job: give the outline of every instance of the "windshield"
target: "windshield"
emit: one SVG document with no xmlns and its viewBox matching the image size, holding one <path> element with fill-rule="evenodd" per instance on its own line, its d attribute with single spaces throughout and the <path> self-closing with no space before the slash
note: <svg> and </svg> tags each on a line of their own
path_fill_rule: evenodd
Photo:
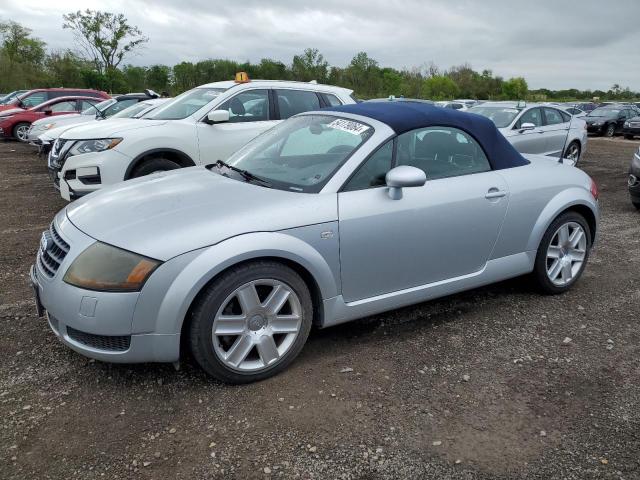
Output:
<svg viewBox="0 0 640 480">
<path fill-rule="evenodd" d="M 598 108 L 590 112 L 587 116 L 592 117 L 605 117 L 616 116 L 620 113 L 620 109 L 606 107 L 604 108 Z"/>
<path fill-rule="evenodd" d="M 231 157 L 227 162 L 237 168 L 245 170 L 256 176 L 269 182 L 274 188 L 311 193 L 318 192 L 344 162 L 364 143 L 370 138 L 374 131 L 372 127 L 357 121 L 339 118 L 327 115 L 305 115 L 298 117 L 294 117 L 282 123 L 253 140 Z"/>
<path fill-rule="evenodd" d="M 497 128 L 504 128 L 510 125 L 519 113 L 518 109 L 510 107 L 494 106 L 476 106 L 468 110 L 468 112 L 481 115 L 493 121 Z"/>
<path fill-rule="evenodd" d="M 144 117 L 147 119 L 162 120 L 176 120 L 185 118 L 191 115 L 214 99 L 227 89 L 223 88 L 196 88 L 178 96 L 149 115 Z"/>
<path fill-rule="evenodd" d="M 116 101 L 115 99 L 110 99 L 103 101 L 85 109 L 85 110 L 80 113 L 83 115 L 91 115 L 95 116 L 97 112 L 98 109 L 98 111 L 102 111 L 104 110 L 110 105 Z"/>
<path fill-rule="evenodd" d="M 134 118 L 142 112 L 146 111 L 150 106 L 150 104 L 143 102 L 139 102 L 114 114 L 109 118 Z"/>
</svg>

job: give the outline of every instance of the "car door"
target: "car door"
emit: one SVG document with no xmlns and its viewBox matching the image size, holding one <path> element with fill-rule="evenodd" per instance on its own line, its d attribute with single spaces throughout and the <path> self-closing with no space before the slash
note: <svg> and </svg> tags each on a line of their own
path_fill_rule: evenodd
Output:
<svg viewBox="0 0 640 480">
<path fill-rule="evenodd" d="M 623 128 L 625 121 L 633 117 L 633 112 L 628 109 L 624 109 L 618 114 L 618 118 L 616 124 L 616 132 L 621 132 Z"/>
<path fill-rule="evenodd" d="M 196 126 L 198 139 L 199 157 L 201 163 L 211 163 L 219 159 L 224 161 L 233 153 L 249 141 L 255 137 L 278 123 L 275 116 L 268 89 L 248 89 L 242 91 L 215 108 L 217 110 L 228 110 L 230 117 L 228 122 L 220 123 L 211 125 L 203 121 L 198 122 Z"/>
<path fill-rule="evenodd" d="M 43 110 L 50 110 L 52 115 L 60 115 L 64 114 L 77 113 L 79 108 L 79 102 L 74 99 L 72 100 L 65 100 L 57 101 Z"/>
<path fill-rule="evenodd" d="M 470 135 L 454 128 L 432 127 L 407 132 L 392 140 L 370 156 L 343 187 L 338 196 L 342 293 L 345 301 L 349 302 L 454 278 L 480 271 L 489 258 L 505 216 L 508 202 L 508 186 L 500 174 L 492 170 L 483 150 Z M 392 165 L 411 165 L 424 170 L 428 180 L 423 187 L 404 188 L 400 200 L 391 199 L 384 184 L 384 176 Z"/>
<path fill-rule="evenodd" d="M 559 157 L 564 149 L 568 134 L 570 123 L 570 116 L 561 112 L 555 108 L 547 107 L 543 107 L 543 114 L 544 124 L 541 128 L 543 132 L 542 136 L 546 139 L 545 154 L 551 156 Z"/>
<path fill-rule="evenodd" d="M 537 107 L 524 111 L 516 121 L 512 129 L 508 132 L 507 137 L 510 142 L 520 153 L 537 154 L 543 154 L 546 150 L 546 141 L 544 137 L 542 128 L 543 124 L 542 109 Z M 521 127 L 526 123 L 534 124 L 534 128 L 530 130 L 525 130 Z"/>
</svg>

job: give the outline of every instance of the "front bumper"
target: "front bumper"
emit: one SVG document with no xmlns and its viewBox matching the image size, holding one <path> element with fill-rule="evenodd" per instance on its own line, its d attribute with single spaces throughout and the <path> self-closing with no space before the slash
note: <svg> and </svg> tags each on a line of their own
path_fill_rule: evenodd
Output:
<svg viewBox="0 0 640 480">
<path fill-rule="evenodd" d="M 603 134 L 604 132 L 604 124 L 596 125 L 591 124 L 587 124 L 587 132 L 590 133 Z"/>
<path fill-rule="evenodd" d="M 49 162 L 50 173 L 62 197 L 68 201 L 71 201 L 98 190 L 105 186 L 123 181 L 128 167 L 131 161 L 129 157 L 113 149 L 100 152 L 90 153 L 68 157 L 59 169 Z"/>
<path fill-rule="evenodd" d="M 66 255 L 52 249 L 51 251 L 60 261 L 54 272 L 43 265 L 44 240 L 39 250 L 35 265 L 31 267 L 30 278 L 36 297 L 47 317 L 50 328 L 62 343 L 85 356 L 104 361 L 121 363 L 158 362 L 173 362 L 179 359 L 179 331 L 158 332 L 148 328 L 149 322 L 142 329 L 133 326 L 137 306 L 142 296 L 141 292 L 116 293 L 86 290 L 66 283 L 62 280 L 64 273 L 76 256 L 96 241 L 73 226 L 63 210 L 56 217 L 49 232 L 56 241 L 65 243 L 69 247 Z"/>
</svg>

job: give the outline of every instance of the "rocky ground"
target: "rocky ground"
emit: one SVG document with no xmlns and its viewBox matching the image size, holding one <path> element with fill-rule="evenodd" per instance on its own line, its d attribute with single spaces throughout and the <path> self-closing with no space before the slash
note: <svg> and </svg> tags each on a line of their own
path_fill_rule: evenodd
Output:
<svg viewBox="0 0 640 480">
<path fill-rule="evenodd" d="M 518 279 L 313 333 L 301 356 L 284 374 L 260 383 L 233 388 L 210 380 L 189 360 L 176 372 L 171 365 L 110 365 L 88 360 L 61 345 L 35 312 L 27 275 L 42 232 L 63 203 L 48 180 L 45 164 L 26 145 L 0 143 L 0 449 L 0 477 L 8 479 L 187 478 L 309 478 L 396 479 L 400 478 L 469 479 L 625 479 L 640 478 L 640 215 L 630 204 L 626 189 L 626 172 L 637 141 L 590 139 L 589 150 L 581 165 L 600 185 L 602 214 L 599 242 L 581 281 L 568 294 L 548 298 L 533 291 L 526 280 Z"/>
</svg>

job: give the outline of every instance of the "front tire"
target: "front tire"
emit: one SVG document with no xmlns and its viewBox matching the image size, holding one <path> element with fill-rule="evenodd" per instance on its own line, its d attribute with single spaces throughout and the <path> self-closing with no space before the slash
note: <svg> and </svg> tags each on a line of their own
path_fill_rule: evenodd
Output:
<svg viewBox="0 0 640 480">
<path fill-rule="evenodd" d="M 615 135 L 615 126 L 614 124 L 610 124 L 606 126 L 604 132 L 604 136 L 608 138 L 613 138 Z"/>
<path fill-rule="evenodd" d="M 28 138 L 28 131 L 31 124 L 26 122 L 22 122 L 15 125 L 12 132 L 14 138 L 15 138 L 21 142 L 26 142 Z"/>
<path fill-rule="evenodd" d="M 194 308 L 191 320 L 189 340 L 192 353 L 198 364 L 210 375 L 226 383 L 238 384 L 258 381 L 272 376 L 284 370 L 298 355 L 306 342 L 312 324 L 313 306 L 309 290 L 303 279 L 292 269 L 280 263 L 272 261 L 258 261 L 234 267 L 224 273 L 204 290 Z"/>
<path fill-rule="evenodd" d="M 181 168 L 179 164 L 166 158 L 160 157 L 152 158 L 143 162 L 135 167 L 130 177 L 131 178 L 136 178 L 158 172 L 171 170 Z"/>
<path fill-rule="evenodd" d="M 578 280 L 582 274 L 587 263 L 591 246 L 591 234 L 588 224 L 583 216 L 575 212 L 567 212 L 556 218 L 547 229 L 541 241 L 537 252 L 533 274 L 534 279 L 543 292 L 549 294 L 556 294 L 563 293 L 571 288 Z"/>
</svg>

